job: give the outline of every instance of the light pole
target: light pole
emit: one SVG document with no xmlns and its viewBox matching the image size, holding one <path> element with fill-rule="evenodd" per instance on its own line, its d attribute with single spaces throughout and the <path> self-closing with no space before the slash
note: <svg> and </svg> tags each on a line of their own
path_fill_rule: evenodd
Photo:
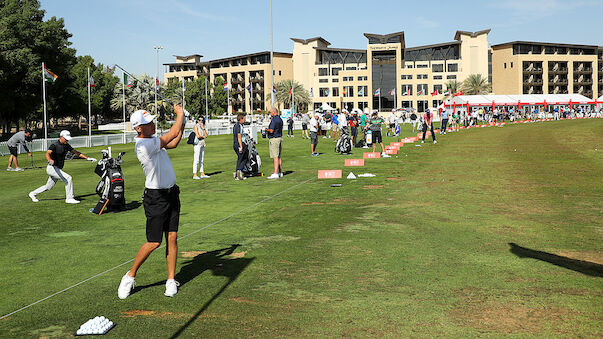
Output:
<svg viewBox="0 0 603 339">
<path fill-rule="evenodd" d="M 272 0 L 270 0 L 270 49 L 271 77 L 271 86 L 270 90 L 271 96 L 271 108 L 273 108 L 275 104 L 274 82 L 274 71 L 273 56 L 274 58 L 273 51 L 273 34 L 272 13 Z"/>
<path fill-rule="evenodd" d="M 156 65 L 155 84 L 154 83 L 155 91 L 155 116 L 157 116 L 158 109 L 157 100 L 157 90 L 158 82 L 159 64 L 159 60 L 158 56 L 159 50 L 163 49 L 163 47 L 161 46 L 155 46 L 153 47 L 156 51 Z"/>
</svg>

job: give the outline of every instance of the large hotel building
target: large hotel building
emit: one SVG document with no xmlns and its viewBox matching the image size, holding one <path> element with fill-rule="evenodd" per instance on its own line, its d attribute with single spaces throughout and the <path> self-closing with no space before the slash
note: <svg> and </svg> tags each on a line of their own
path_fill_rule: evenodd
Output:
<svg viewBox="0 0 603 339">
<path fill-rule="evenodd" d="M 306 39 L 293 38 L 293 53 L 274 53 L 274 74 L 270 73 L 270 52 L 262 52 L 201 62 L 201 55 L 177 56 L 175 63 L 166 64 L 165 82 L 195 79 L 200 76 L 207 76 L 213 83 L 219 76 L 231 85 L 229 113 L 242 111 L 265 110 L 270 106 L 271 77 L 274 76 L 274 83 L 286 79 L 293 79 L 310 92 L 312 100 L 311 107 L 298 107 L 298 110 L 316 109 L 325 104 L 338 109 L 345 108 L 349 110 L 354 108 L 387 111 L 394 108 L 413 107 L 419 111 L 438 106 L 446 99 L 447 82 L 455 80 L 460 83 L 471 74 L 480 74 L 491 83 L 493 94 L 531 94 L 578 93 L 596 100 L 603 92 L 603 47 L 598 46 L 529 42 L 518 41 L 490 46 L 488 42 L 489 30 L 475 32 L 457 31 L 452 41 L 431 45 L 411 47 L 406 46 L 403 31 L 384 35 L 364 33 L 368 43 L 366 49 L 332 48 L 330 42 L 321 37 Z M 253 88 L 253 99 L 246 89 L 250 83 Z"/>
</svg>

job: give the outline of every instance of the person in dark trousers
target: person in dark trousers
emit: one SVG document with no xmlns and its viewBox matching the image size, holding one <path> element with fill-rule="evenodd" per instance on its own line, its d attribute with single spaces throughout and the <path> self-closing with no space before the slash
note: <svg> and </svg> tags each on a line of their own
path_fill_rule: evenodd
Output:
<svg viewBox="0 0 603 339">
<path fill-rule="evenodd" d="M 50 145 L 48 150 L 45 155 L 48 165 L 46 169 L 48 179 L 46 184 L 29 193 L 30 198 L 34 203 L 39 201 L 36 196 L 41 193 L 52 189 L 58 180 L 62 180 L 65 184 L 66 198 L 65 202 L 68 204 L 77 204 L 81 202 L 74 198 L 72 177 L 63 170 L 66 155 L 69 152 L 80 158 L 93 162 L 96 162 L 95 158 L 88 157 L 73 148 L 69 143 L 72 138 L 70 132 L 66 130 L 60 132 L 59 140 Z"/>
<path fill-rule="evenodd" d="M 426 112 L 424 115 L 424 122 L 422 128 L 423 134 L 421 143 L 424 143 L 428 127 L 430 130 L 433 141 L 434 144 L 437 143 L 433 126 L 433 116 L 429 109 L 428 108 Z"/>
<path fill-rule="evenodd" d="M 170 297 L 176 296 L 179 284 L 175 279 L 175 274 L 178 252 L 177 243 L 180 209 L 179 188 L 176 184 L 176 176 L 170 159 L 166 150 L 176 148 L 182 138 L 184 127 L 184 112 L 181 106 L 174 105 L 174 111 L 177 117 L 175 122 L 168 132 L 160 137 L 155 136 L 156 128 L 153 121 L 155 117 L 144 110 L 140 110 L 133 113 L 130 118 L 132 126 L 138 134 L 136 138 L 135 151 L 145 175 L 145 187 L 144 194 L 142 199 L 146 218 L 146 241 L 140 248 L 129 271 L 122 277 L 118 290 L 118 297 L 123 300 L 130 295 L 135 285 L 135 278 L 138 270 L 152 252 L 159 247 L 165 234 L 166 242 L 167 279 L 164 295 Z"/>
<path fill-rule="evenodd" d="M 26 143 L 31 142 L 32 138 L 31 131 L 27 129 L 16 133 L 8 140 L 7 144 L 10 154 L 9 158 L 8 163 L 7 171 L 23 171 L 23 169 L 18 166 L 18 150 L 17 145 L 20 143 L 31 158 L 32 154 L 29 150 Z M 12 166 L 13 162 L 15 166 L 13 170 Z"/>
<path fill-rule="evenodd" d="M 245 133 L 243 124 L 245 123 L 246 117 L 244 114 L 240 113 L 237 116 L 237 121 L 233 128 L 233 148 L 237 156 L 236 169 L 235 176 L 235 180 L 245 180 L 246 178 L 243 174 L 244 166 L 247 159 L 248 153 L 248 149 L 243 140 Z"/>
<path fill-rule="evenodd" d="M 442 113 L 441 111 L 441 123 L 440 134 L 446 134 L 446 131 L 449 119 L 449 114 L 447 110 L 446 109 L 443 109 Z"/>
<path fill-rule="evenodd" d="M 287 136 L 290 137 L 294 137 L 293 132 L 293 125 L 294 121 L 292 116 L 289 116 L 287 120 L 288 129 L 288 133 Z"/>
</svg>

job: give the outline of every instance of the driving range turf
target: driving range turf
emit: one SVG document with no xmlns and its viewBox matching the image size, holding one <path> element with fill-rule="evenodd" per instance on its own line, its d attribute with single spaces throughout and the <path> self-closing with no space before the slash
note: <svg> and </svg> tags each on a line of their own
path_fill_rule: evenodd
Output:
<svg viewBox="0 0 603 339">
<path fill-rule="evenodd" d="M 88 319 L 101 314 L 118 324 L 107 336 L 118 338 L 163 337 L 548 337 L 601 337 L 603 333 L 603 198 L 602 119 L 522 124 L 467 130 L 438 137 L 438 144 L 406 144 L 392 159 L 369 159 L 364 168 L 343 168 L 344 158 L 361 158 L 364 150 L 355 148 L 353 156 L 335 155 L 333 140 L 319 138 L 319 157 L 310 157 L 308 139 L 284 137 L 284 171 L 292 171 L 276 182 L 260 176 L 241 182 L 232 180 L 235 161 L 231 136 L 209 137 L 206 152 L 206 173 L 214 173 L 209 180 L 191 180 L 192 147 L 184 142 L 169 152 L 181 189 L 180 237 L 201 230 L 179 241 L 177 277 L 182 286 L 174 298 L 164 297 L 166 270 L 163 248 L 153 253 L 137 274 L 137 291 L 124 301 L 117 298 L 117 285 L 130 264 L 117 268 L 0 321 L 0 337 L 69 337 Z M 52 191 L 38 195 L 41 201 L 34 205 L 26 194 L 46 182 L 45 169 L 0 173 L 0 232 L 0 273 L 0 317 L 133 258 L 145 238 L 145 219 L 141 199 L 145 178 L 130 144 L 113 146 L 113 152 L 126 151 L 124 166 L 128 211 L 97 216 L 87 211 L 96 204 L 94 164 L 80 160 L 66 161 L 65 171 L 73 176 L 75 192 L 83 201 L 78 205 L 65 205 L 63 185 L 60 181 Z M 377 174 L 375 178 L 317 180 L 317 169 L 344 169 L 344 178 L 349 172 Z M 272 167 L 265 138 L 258 145 L 265 174 L 270 175 Z M 91 156 L 100 157 L 100 147 L 79 150 Z M 42 153 L 35 154 L 36 162 L 43 166 Z M 24 167 L 28 160 L 23 154 L 19 159 Z M 331 183 L 343 183 L 343 187 L 330 187 Z M 402 132 L 410 135 L 407 124 Z"/>
</svg>

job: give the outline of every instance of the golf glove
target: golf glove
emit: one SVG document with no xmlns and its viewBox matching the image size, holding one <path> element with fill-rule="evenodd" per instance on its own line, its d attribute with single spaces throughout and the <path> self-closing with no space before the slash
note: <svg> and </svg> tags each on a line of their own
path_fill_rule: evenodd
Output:
<svg viewBox="0 0 603 339">
<path fill-rule="evenodd" d="M 86 160 L 88 161 L 95 162 L 97 161 L 97 159 L 90 157 L 89 156 Z"/>
</svg>

